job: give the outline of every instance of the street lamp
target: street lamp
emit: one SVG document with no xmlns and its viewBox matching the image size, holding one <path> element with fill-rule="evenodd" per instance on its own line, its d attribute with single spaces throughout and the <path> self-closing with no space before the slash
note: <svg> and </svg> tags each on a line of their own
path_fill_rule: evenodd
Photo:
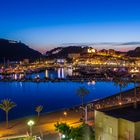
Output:
<svg viewBox="0 0 140 140">
<path fill-rule="evenodd" d="M 32 128 L 35 123 L 33 120 L 29 120 L 27 123 L 27 124 L 30 128 L 30 136 L 32 136 Z"/>
<path fill-rule="evenodd" d="M 67 112 L 65 110 L 64 113 L 63 113 L 65 117 L 67 116 Z"/>
<path fill-rule="evenodd" d="M 119 102 L 119 105 L 122 105 L 122 102 Z"/>
<path fill-rule="evenodd" d="M 63 114 L 65 118 L 64 117 L 65 121 L 66 121 L 68 113 L 65 111 L 64 110 Z"/>
</svg>

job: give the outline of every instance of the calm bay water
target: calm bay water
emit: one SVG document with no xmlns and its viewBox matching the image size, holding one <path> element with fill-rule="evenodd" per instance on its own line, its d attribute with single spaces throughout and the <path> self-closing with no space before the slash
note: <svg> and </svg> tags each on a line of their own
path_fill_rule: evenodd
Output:
<svg viewBox="0 0 140 140">
<path fill-rule="evenodd" d="M 58 110 L 64 108 L 70 107 L 81 104 L 80 96 L 79 98 L 76 93 L 78 87 L 83 86 L 90 90 L 90 94 L 85 97 L 85 102 L 91 101 L 97 99 L 109 96 L 119 92 L 119 88 L 115 86 L 113 82 L 94 82 L 90 83 L 72 82 L 42 82 L 38 83 L 30 82 L 0 82 L 0 100 L 5 99 L 10 99 L 16 103 L 17 107 L 10 111 L 10 119 L 12 119 L 22 117 L 29 115 L 34 115 L 35 113 L 35 107 L 38 105 L 43 105 L 44 107 L 44 112 L 48 112 Z M 5 115 L 3 111 L 0 110 L 0 121 L 4 120 Z M 129 89 L 133 87 L 133 84 L 129 83 L 127 87 L 122 90 L 126 90 Z"/>
</svg>

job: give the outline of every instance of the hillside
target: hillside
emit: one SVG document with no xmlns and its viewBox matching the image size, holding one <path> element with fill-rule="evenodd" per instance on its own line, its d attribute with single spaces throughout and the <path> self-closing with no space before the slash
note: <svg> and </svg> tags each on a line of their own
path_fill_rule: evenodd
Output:
<svg viewBox="0 0 140 140">
<path fill-rule="evenodd" d="M 58 47 L 46 52 L 46 56 L 48 56 L 50 58 L 67 58 L 68 54 L 73 53 L 78 53 L 83 54 L 88 51 L 86 50 L 91 47 L 87 46 L 69 46 L 67 47 Z M 115 51 L 116 54 L 122 54 L 126 56 L 133 57 L 140 57 L 140 47 L 137 47 L 136 49 L 125 52 L 123 52 L 111 49 L 103 49 L 98 51 L 102 52 L 100 51 L 107 52 L 109 50 Z"/>
<path fill-rule="evenodd" d="M 140 47 L 138 47 L 134 50 L 132 50 L 127 52 L 127 56 L 134 57 L 140 57 Z"/>
<path fill-rule="evenodd" d="M 86 51 L 87 51 L 87 47 L 85 46 L 86 47 L 78 46 L 70 46 L 66 47 L 61 47 L 55 48 L 51 50 L 46 52 L 46 56 L 56 58 L 66 58 L 67 57 L 69 53 L 80 53 L 80 54 Z"/>
<path fill-rule="evenodd" d="M 36 59 L 42 56 L 42 54 L 37 51 L 34 50 L 30 48 L 26 45 L 20 42 L 13 41 L 4 39 L 0 39 L 0 61 L 1 63 L 4 59 L 5 57 L 5 60 L 14 61 L 18 61 L 22 60 L 26 58 L 32 60 Z"/>
</svg>

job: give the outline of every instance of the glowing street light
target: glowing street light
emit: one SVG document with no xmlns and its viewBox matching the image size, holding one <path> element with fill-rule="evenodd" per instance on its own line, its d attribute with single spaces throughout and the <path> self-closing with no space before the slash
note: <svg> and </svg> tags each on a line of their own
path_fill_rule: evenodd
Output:
<svg viewBox="0 0 140 140">
<path fill-rule="evenodd" d="M 65 117 L 67 116 L 67 112 L 66 111 L 63 113 Z"/>
<path fill-rule="evenodd" d="M 122 105 L 122 102 L 119 102 L 119 105 Z"/>
<path fill-rule="evenodd" d="M 66 121 L 68 113 L 65 111 L 64 110 L 63 114 L 65 118 L 64 117 L 65 121 Z"/>
<path fill-rule="evenodd" d="M 32 136 L 32 128 L 35 123 L 33 120 L 29 120 L 27 123 L 27 124 L 30 128 L 30 136 Z"/>
</svg>

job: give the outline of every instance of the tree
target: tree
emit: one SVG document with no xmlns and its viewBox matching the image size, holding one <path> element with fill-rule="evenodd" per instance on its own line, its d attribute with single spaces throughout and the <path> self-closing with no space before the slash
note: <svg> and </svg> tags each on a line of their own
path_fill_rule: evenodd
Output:
<svg viewBox="0 0 140 140">
<path fill-rule="evenodd" d="M 70 126 L 65 123 L 58 123 L 54 125 L 56 129 L 56 131 L 57 131 L 63 135 L 65 135 L 65 138 L 63 139 L 68 140 L 69 140 L 70 132 L 71 134 Z"/>
<path fill-rule="evenodd" d="M 35 110 L 38 114 L 38 119 L 39 121 L 40 113 L 43 109 L 43 106 L 40 105 L 36 107 Z"/>
<path fill-rule="evenodd" d="M 91 140 L 95 140 L 94 130 L 93 127 L 83 123 L 83 124 L 77 127 L 71 127 L 65 123 L 59 123 L 55 124 L 56 131 L 57 131 L 63 135 L 66 136 L 61 138 L 63 140 L 72 140 L 70 139 L 77 140 L 88 140 L 86 139 Z"/>
<path fill-rule="evenodd" d="M 8 117 L 9 112 L 12 108 L 16 107 L 16 104 L 9 99 L 5 99 L 1 101 L 0 108 L 1 109 L 4 111 L 5 111 L 6 115 L 6 122 L 7 128 L 9 126 Z"/>
<path fill-rule="evenodd" d="M 84 87 L 80 87 L 77 91 L 77 95 L 81 97 L 82 102 L 82 106 L 84 106 L 84 96 L 89 94 L 89 90 Z"/>
<path fill-rule="evenodd" d="M 122 89 L 127 86 L 127 81 L 121 77 L 116 77 L 114 80 L 116 86 L 119 86 L 120 90 L 119 104 L 123 103 L 122 102 Z"/>
</svg>

